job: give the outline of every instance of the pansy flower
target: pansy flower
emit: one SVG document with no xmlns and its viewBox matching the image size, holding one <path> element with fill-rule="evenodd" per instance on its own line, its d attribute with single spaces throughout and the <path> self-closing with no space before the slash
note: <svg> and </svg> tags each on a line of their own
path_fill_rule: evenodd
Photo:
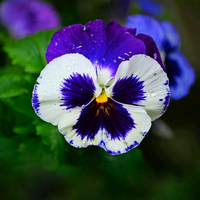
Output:
<svg viewBox="0 0 200 200">
<path fill-rule="evenodd" d="M 60 26 L 60 18 L 58 13 L 57 13 L 52 5 L 46 2 L 35 0 L 9 0 L 1 3 L 0 9 L 0 13 L 1 23 L 5 25 L 8 29 L 10 33 L 14 38 L 18 39 L 34 33 L 41 30 L 56 28 Z"/>
<path fill-rule="evenodd" d="M 48 63 L 39 76 L 33 91 L 32 105 L 37 115 L 45 121 L 57 126 L 59 130 L 64 136 L 67 142 L 76 147 L 98 146 L 104 148 L 108 154 L 121 154 L 126 152 L 137 146 L 142 140 L 151 127 L 151 122 L 161 116 L 165 111 L 169 102 L 169 93 L 168 78 L 161 65 L 160 60 L 160 55 L 156 46 L 151 37 L 142 35 L 135 37 L 135 30 L 122 27 L 114 21 L 110 21 L 107 25 L 101 20 L 96 20 L 93 22 L 89 22 L 84 26 L 80 24 L 71 25 L 63 28 L 54 34 L 47 49 L 46 58 Z"/>
<path fill-rule="evenodd" d="M 172 24 L 168 21 L 160 22 L 149 16 L 143 15 L 132 15 L 134 16 L 129 16 L 125 27 L 132 28 L 136 28 L 136 35 L 141 33 L 146 34 L 152 37 L 156 43 L 161 53 L 164 64 L 165 62 L 166 72 L 168 76 L 171 94 L 172 99 L 178 100 L 186 96 L 189 92 L 190 88 L 194 82 L 195 78 L 195 74 L 193 69 L 183 54 L 179 51 L 180 43 L 180 38 L 178 33 Z"/>
</svg>

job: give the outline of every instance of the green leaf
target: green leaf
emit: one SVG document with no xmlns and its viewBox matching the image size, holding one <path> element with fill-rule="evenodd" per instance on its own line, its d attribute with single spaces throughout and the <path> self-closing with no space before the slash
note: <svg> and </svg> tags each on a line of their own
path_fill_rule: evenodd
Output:
<svg viewBox="0 0 200 200">
<path fill-rule="evenodd" d="M 42 122 L 41 124 L 36 126 L 36 134 L 41 136 L 42 140 L 42 142 L 46 145 L 51 147 L 51 150 L 53 150 L 59 146 L 62 147 L 63 145 L 64 138 L 63 137 L 58 131 L 57 127 L 55 127 L 50 124 Z"/>
<path fill-rule="evenodd" d="M 29 124 L 25 126 L 16 126 L 13 128 L 13 132 L 19 135 L 27 135 L 33 133 L 34 133 L 35 130 L 33 125 Z"/>
<path fill-rule="evenodd" d="M 11 74 L 7 74 L 9 75 L 4 75 L 0 77 L 0 98 L 7 98 L 14 97 L 20 95 L 24 93 L 28 93 L 28 91 L 23 85 L 24 79 L 25 78 L 19 75 Z"/>
<path fill-rule="evenodd" d="M 7 66 L 2 66 L 0 69 L 0 75 L 11 74 L 20 74 L 24 73 L 23 70 L 24 69 L 20 66 L 18 65 L 12 66 L 14 65 L 5 65 Z"/>
<path fill-rule="evenodd" d="M 20 96 L 14 98 L 2 99 L 2 102 L 8 106 L 12 109 L 13 109 L 27 116 L 32 117 L 36 117 L 36 114 L 35 114 L 33 109 L 31 105 L 31 97 L 29 93 L 28 95 L 24 95 Z"/>
<path fill-rule="evenodd" d="M 50 151 L 49 152 L 49 148 L 42 143 L 40 139 L 41 138 L 31 138 L 20 144 L 18 148 L 19 158 L 20 163 L 24 164 L 23 165 L 23 166 L 27 166 L 36 165 L 36 166 L 41 167 L 48 170 L 54 170 L 58 168 L 59 162 L 57 157 Z"/>
<path fill-rule="evenodd" d="M 43 31 L 39 32 L 34 35 L 29 36 L 23 39 L 8 44 L 4 46 L 4 50 L 5 50 L 12 61 L 12 64 L 18 64 L 24 67 L 25 68 L 25 72 L 32 73 L 37 73 L 41 71 L 44 67 L 46 63 L 45 55 L 47 47 L 50 42 L 51 38 L 53 34 L 56 30 L 49 30 L 47 31 Z"/>
</svg>

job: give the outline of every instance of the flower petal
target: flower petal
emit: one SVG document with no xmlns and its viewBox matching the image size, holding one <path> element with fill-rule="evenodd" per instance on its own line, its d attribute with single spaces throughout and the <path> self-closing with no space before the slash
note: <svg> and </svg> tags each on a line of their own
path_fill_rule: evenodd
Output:
<svg viewBox="0 0 200 200">
<path fill-rule="evenodd" d="M 127 22 L 125 26 L 129 28 L 136 28 L 136 33 L 138 34 L 142 33 L 151 36 L 157 45 L 157 46 L 159 50 L 163 50 L 162 48 L 162 44 L 164 37 L 164 33 L 162 28 L 159 22 L 153 18 L 149 16 L 145 15 L 143 15 L 137 14 L 139 15 L 135 15 L 129 16 L 127 18 Z"/>
<path fill-rule="evenodd" d="M 106 89 L 107 96 L 112 96 L 116 100 L 123 103 L 127 103 L 143 107 L 151 118 L 153 120 L 161 116 L 166 109 L 169 103 L 169 92 L 168 79 L 166 74 L 158 63 L 153 59 L 148 56 L 144 55 L 134 55 L 129 61 L 125 61 L 121 63 L 116 74 L 115 79 L 112 85 Z M 123 91 L 119 89 L 117 90 L 115 89 L 117 84 L 121 85 L 122 88 L 122 81 L 123 79 L 123 84 L 127 85 L 130 81 L 129 87 L 123 88 Z M 132 81 L 131 83 L 130 78 Z"/>
<path fill-rule="evenodd" d="M 138 34 L 136 37 L 144 42 L 146 46 L 146 55 L 147 55 L 156 60 L 161 66 L 165 71 L 165 68 L 161 58 L 160 53 L 157 47 L 155 42 L 154 41 L 150 36 L 142 34 Z"/>
<path fill-rule="evenodd" d="M 42 71 L 38 79 L 37 80 L 38 84 L 34 87 L 33 95 L 32 104 L 36 112 L 43 120 L 51 123 L 57 125 L 59 121 L 63 116 L 66 112 L 67 109 L 83 106 L 89 103 L 94 97 L 94 95 L 99 95 L 102 89 L 100 88 L 98 84 L 95 70 L 90 61 L 82 55 L 78 54 L 67 54 L 55 59 L 48 64 L 46 66 Z"/>
<path fill-rule="evenodd" d="M 89 22 L 84 26 L 79 24 L 68 26 L 60 30 L 54 34 L 49 45 L 47 49 L 46 58 L 48 62 L 64 54 L 73 53 L 78 53 L 82 54 L 86 57 L 91 61 L 93 65 L 99 68 L 108 68 L 112 71 L 113 77 L 120 63 L 124 60 L 128 60 L 132 55 L 139 54 L 145 54 L 146 50 L 144 43 L 129 32 L 128 29 L 121 26 L 117 23 L 111 20 L 107 25 L 101 20 L 96 20 L 93 22 Z"/>
<path fill-rule="evenodd" d="M 139 4 L 141 11 L 154 16 L 161 16 L 164 12 L 164 10 L 161 4 L 160 4 L 154 0 L 134 0 Z"/>
<path fill-rule="evenodd" d="M 174 27 L 170 22 L 164 21 L 165 22 L 160 23 L 164 32 L 165 36 L 163 43 L 164 43 L 163 45 L 165 49 L 163 49 L 167 52 L 173 51 L 179 48 L 180 44 L 180 37 L 177 31 Z"/>
<path fill-rule="evenodd" d="M 93 145 L 102 147 L 110 154 L 119 154 L 124 153 L 130 150 L 138 145 L 144 137 L 148 131 L 151 125 L 151 120 L 143 108 L 134 106 L 124 105 L 119 104 L 111 99 L 110 98 L 107 104 L 99 104 L 93 101 L 87 106 L 82 110 L 80 116 L 78 117 L 79 113 L 77 109 L 77 113 L 76 118 L 73 111 L 73 119 L 67 121 L 69 114 L 67 117 L 63 117 L 58 126 L 61 133 L 64 134 L 66 140 L 72 145 L 76 147 L 85 147 Z"/>
<path fill-rule="evenodd" d="M 151 126 L 151 119 L 142 107 L 133 106 L 127 105 L 123 105 L 123 108 L 127 110 L 134 122 L 134 126 L 132 128 L 126 135 L 124 138 L 117 138 L 113 140 L 110 136 L 110 134 L 108 131 L 104 130 L 102 135 L 102 139 L 100 143 L 99 144 L 100 147 L 104 148 L 107 152 L 108 153 L 113 155 L 125 153 L 139 145 L 149 130 Z M 120 121 L 117 123 L 121 123 Z"/>
<path fill-rule="evenodd" d="M 16 38 L 21 38 L 27 35 L 32 34 L 38 31 L 43 30 L 49 29 L 56 28 L 60 26 L 60 18 L 54 7 L 49 3 L 42 1 L 33 0 L 29 1 L 25 0 L 9 0 L 7 1 L 3 1 L 0 7 L 0 14 L 1 22 L 8 28 L 11 35 Z"/>
<path fill-rule="evenodd" d="M 177 100 L 181 99 L 189 93 L 190 87 L 191 87 L 195 80 L 195 74 L 193 69 L 183 54 L 178 51 L 175 51 L 175 52 L 168 54 L 166 58 L 166 71 L 169 78 L 169 82 L 171 94 L 171 98 Z"/>
</svg>

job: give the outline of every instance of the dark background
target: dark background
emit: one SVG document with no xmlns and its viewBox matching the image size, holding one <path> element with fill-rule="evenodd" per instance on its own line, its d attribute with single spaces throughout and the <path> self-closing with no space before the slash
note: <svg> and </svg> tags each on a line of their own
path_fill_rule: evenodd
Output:
<svg viewBox="0 0 200 200">
<path fill-rule="evenodd" d="M 160 1 L 167 13 L 160 20 L 168 19 L 173 23 L 179 32 L 182 40 L 181 50 L 188 59 L 196 74 L 196 81 L 192 88 L 188 96 L 178 101 L 171 100 L 170 104 L 162 119 L 173 131 L 173 137 L 169 138 L 162 137 L 162 130 L 158 137 L 153 131 L 149 132 L 139 147 L 125 154 L 117 156 L 111 156 L 106 154 L 103 149 L 95 147 L 91 147 L 84 149 L 76 149 L 70 146 L 65 142 L 62 143 L 63 147 L 67 149 L 65 153 L 60 153 L 61 149 L 53 152 L 48 146 L 42 146 L 46 153 L 44 154 L 34 146 L 42 141 L 39 137 L 27 136 L 26 142 L 22 143 L 18 137 L 12 137 L 13 133 L 8 126 L 6 131 L 1 129 L 1 134 L 5 131 L 9 132 L 10 141 L 6 140 L 0 139 L 0 199 L 33 200 L 61 200 L 65 199 L 76 200 L 82 199 L 101 200 L 127 200 L 131 199 L 138 200 L 195 200 L 199 198 L 200 169 L 200 119 L 199 115 L 200 111 L 200 95 L 199 91 L 200 85 L 200 0 L 165 0 Z M 103 19 L 106 23 L 113 19 L 124 25 L 127 15 L 139 12 L 132 1 L 128 8 L 121 6 L 125 5 L 126 1 L 108 0 L 80 0 L 56 1 L 50 0 L 61 15 L 63 26 L 79 23 L 84 24 L 97 18 Z M 2 60 L 8 55 L 1 52 Z M 41 159 L 46 160 L 41 162 Z"/>
</svg>

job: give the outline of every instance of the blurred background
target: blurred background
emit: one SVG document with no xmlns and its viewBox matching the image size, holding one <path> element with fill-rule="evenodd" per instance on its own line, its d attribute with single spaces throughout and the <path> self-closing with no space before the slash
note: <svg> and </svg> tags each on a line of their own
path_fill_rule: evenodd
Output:
<svg viewBox="0 0 200 200">
<path fill-rule="evenodd" d="M 78 23 L 85 24 L 96 19 L 102 19 L 107 23 L 112 19 L 124 26 L 127 16 L 139 13 L 143 13 L 153 16 L 159 21 L 168 20 L 173 23 L 181 36 L 181 51 L 186 57 L 195 71 L 196 80 L 187 96 L 178 101 L 172 100 L 166 112 L 158 123 L 153 125 L 152 129 L 138 147 L 125 154 L 114 156 L 108 155 L 104 150 L 97 147 L 89 147 L 85 149 L 77 149 L 70 146 L 58 132 L 56 127 L 41 121 L 35 114 L 31 106 L 31 97 L 32 89 L 38 75 L 37 71 L 22 68 L 18 57 L 14 57 L 26 43 L 32 45 L 31 40 L 39 41 L 43 36 L 47 41 L 47 46 L 53 31 L 48 32 L 49 35 L 42 35 L 30 36 L 30 41 L 25 38 L 21 40 L 13 39 L 10 33 L 2 23 L 0 29 L 0 73 L 1 77 L 0 82 L 0 200 L 7 200 L 13 199 L 20 200 L 78 200 L 82 199 L 95 200 L 161 200 L 195 200 L 199 198 L 200 169 L 200 108 L 199 104 L 200 100 L 200 40 L 199 36 L 200 30 L 200 0 L 161 0 L 158 5 L 160 13 L 150 13 L 141 6 L 140 1 L 128 0 L 69 0 L 61 1 L 50 0 L 48 1 L 60 15 L 60 27 Z M 15 83 L 22 83 L 18 88 Z M 41 41 L 38 45 L 44 45 Z M 7 83 L 9 76 L 11 81 Z M 26 45 L 27 50 L 30 47 Z M 22 84 L 26 83 L 26 87 Z"/>
</svg>

